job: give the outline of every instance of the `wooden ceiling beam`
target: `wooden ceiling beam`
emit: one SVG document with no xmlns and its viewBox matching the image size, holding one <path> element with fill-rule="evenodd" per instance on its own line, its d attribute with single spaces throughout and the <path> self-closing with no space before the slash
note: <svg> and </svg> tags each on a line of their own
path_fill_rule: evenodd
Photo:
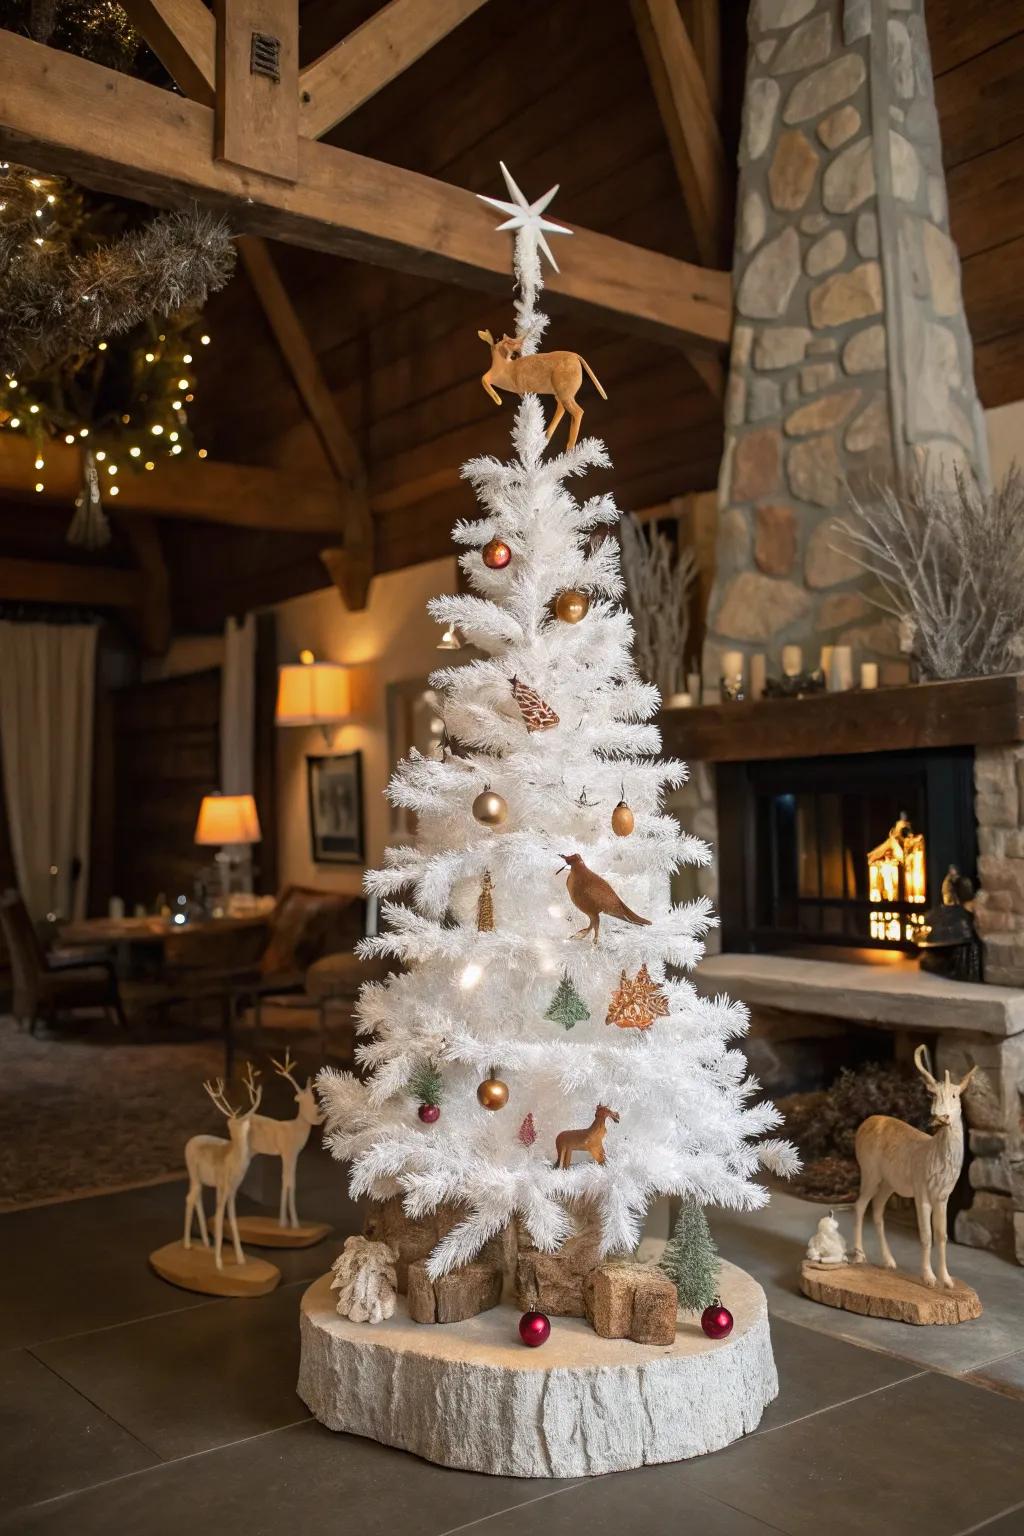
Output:
<svg viewBox="0 0 1024 1536">
<path fill-rule="evenodd" d="M 419 59 L 484 4 L 486 0 L 432 0 L 428 6 L 421 0 L 393 0 L 302 71 L 299 77 L 299 132 L 312 139 L 319 139 Z"/>
<path fill-rule="evenodd" d="M 126 472 L 118 478 L 118 498 L 106 500 L 109 510 L 125 515 L 133 512 L 275 532 L 314 532 L 336 536 L 343 525 L 344 509 L 339 503 L 337 483 L 325 477 L 295 476 L 256 466 L 230 464 L 209 460 L 179 463 L 161 463 L 153 472 Z M 29 489 L 40 477 L 34 466 L 36 447 L 25 438 L 9 433 L 0 434 L 0 497 L 60 504 L 70 508 L 81 486 L 81 459 L 77 448 L 54 442 L 47 445 L 43 493 L 36 495 Z"/>
<path fill-rule="evenodd" d="M 216 0 L 216 52 L 215 151 L 217 159 L 239 168 L 293 183 L 299 178 L 298 137 L 298 59 L 299 33 L 298 0 Z"/>
<path fill-rule="evenodd" d="M 0 76 L 5 82 L 0 108 L 0 150 L 6 155 L 109 192 L 171 206 L 194 198 L 227 211 L 238 229 L 360 260 L 497 292 L 507 289 L 511 254 L 508 239 L 495 237 L 493 213 L 468 191 L 331 146 L 299 140 L 299 177 L 295 185 L 238 169 L 213 157 L 213 110 L 146 83 L 3 30 L 0 34 Z M 562 273 L 550 273 L 547 287 L 570 307 L 686 350 L 695 341 L 725 346 L 731 327 L 731 281 L 727 272 L 706 269 L 584 229 L 576 229 Z"/>
<path fill-rule="evenodd" d="M 144 581 L 137 571 L 15 558 L 0 558 L 0 601 L 66 604 L 122 609 L 135 609 L 141 604 L 144 594 Z"/>
<path fill-rule="evenodd" d="M 630 0 L 634 21 L 702 262 L 713 267 L 721 259 L 724 241 L 727 176 L 724 148 L 705 76 L 678 7 L 678 0 Z"/>
<path fill-rule="evenodd" d="M 209 107 L 214 105 L 216 94 L 216 23 L 213 13 L 199 0 L 122 0 L 122 5 L 132 23 L 186 96 Z"/>
</svg>

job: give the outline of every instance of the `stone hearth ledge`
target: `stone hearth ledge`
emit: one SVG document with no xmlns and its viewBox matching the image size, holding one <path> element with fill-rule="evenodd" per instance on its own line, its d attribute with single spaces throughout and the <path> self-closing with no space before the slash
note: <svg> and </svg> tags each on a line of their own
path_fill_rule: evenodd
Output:
<svg viewBox="0 0 1024 1536">
<path fill-rule="evenodd" d="M 685 1459 L 715 1451 L 755 1429 L 778 1388 L 764 1290 L 749 1274 L 724 1261 L 719 1278 L 720 1294 L 736 1320 L 728 1340 L 707 1340 L 694 1317 L 681 1315 L 675 1343 L 663 1347 L 598 1337 L 582 1319 L 556 1317 L 548 1343 L 535 1351 L 521 1345 L 517 1335 L 518 1309 L 505 1304 L 457 1324 L 422 1326 L 410 1321 L 403 1296 L 394 1317 L 378 1325 L 356 1324 L 337 1315 L 328 1274 L 304 1292 L 301 1310 L 301 1358 L 297 1393 L 318 1420 L 330 1429 L 358 1434 L 453 1468 L 516 1477 L 578 1477 Z"/>
<path fill-rule="evenodd" d="M 792 1013 L 807 1013 L 895 1030 L 979 1034 L 1003 1039 L 1024 1033 L 1024 989 L 955 981 L 921 972 L 912 962 L 889 964 L 855 963 L 770 955 L 728 953 L 705 957 L 692 979 L 699 993 L 709 997 L 724 993 L 752 1007 L 776 1008 Z"/>
</svg>

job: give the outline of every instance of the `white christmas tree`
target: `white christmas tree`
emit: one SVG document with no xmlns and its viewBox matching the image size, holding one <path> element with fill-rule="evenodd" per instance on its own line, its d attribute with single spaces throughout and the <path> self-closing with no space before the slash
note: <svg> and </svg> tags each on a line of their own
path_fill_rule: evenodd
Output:
<svg viewBox="0 0 1024 1536">
<path fill-rule="evenodd" d="M 526 394 L 516 414 L 511 463 L 483 457 L 463 466 L 485 514 L 454 529 L 462 567 L 476 594 L 433 599 L 432 618 L 461 632 L 486 657 L 433 674 L 447 742 L 440 759 L 413 753 L 396 771 L 388 796 L 418 816 L 417 845 L 387 849 L 385 869 L 367 874 L 366 889 L 381 896 L 386 932 L 360 946 L 362 954 L 400 958 L 406 971 L 363 988 L 358 1009 L 364 1081 L 326 1069 L 319 1078 L 331 1149 L 351 1166 L 351 1194 L 382 1200 L 400 1193 L 412 1218 L 455 1204 L 464 1214 L 429 1256 L 432 1279 L 465 1262 L 517 1215 L 539 1249 L 554 1252 L 574 1229 L 573 1212 L 589 1201 L 600 1214 L 603 1252 L 632 1251 L 653 1198 L 664 1193 L 731 1208 L 762 1206 L 768 1194 L 753 1178 L 760 1166 L 790 1172 L 797 1162 L 789 1144 L 765 1137 L 780 1121 L 774 1106 L 760 1101 L 742 1053 L 727 1043 L 747 1028 L 745 1008 L 724 998 L 705 999 L 681 973 L 697 966 L 713 915 L 706 899 L 673 907 L 669 879 L 680 864 L 709 862 L 710 850 L 659 809 L 664 791 L 685 781 L 684 765 L 659 759 L 658 693 L 635 673 L 616 539 L 606 535 L 620 515 L 608 493 L 577 501 L 567 483 L 610 464 L 603 444 L 591 437 L 561 455 L 548 445 L 541 401 Z M 529 206 L 506 172 L 516 238 L 517 328 L 524 356 L 534 352 L 548 320 L 537 310 L 544 231 L 561 232 L 542 216 L 552 194 Z M 576 853 L 647 926 L 604 915 L 598 943 L 573 937 L 585 922 L 567 894 L 565 857 Z M 603 1163 L 586 1156 L 557 1167 L 556 1134 L 591 1125 L 598 1105 L 616 1112 L 606 1131 Z M 477 1088 L 495 1076 L 508 1087 L 507 1104 L 485 1108 Z M 416 1113 L 424 1082 L 441 1085 L 438 1115 Z M 507 566 L 491 569 L 481 554 L 495 540 L 512 552 Z"/>
</svg>

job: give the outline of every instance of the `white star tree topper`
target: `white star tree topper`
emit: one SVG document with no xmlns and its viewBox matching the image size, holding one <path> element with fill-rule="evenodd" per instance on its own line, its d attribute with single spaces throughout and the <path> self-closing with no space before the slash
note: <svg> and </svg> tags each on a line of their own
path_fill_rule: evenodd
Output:
<svg viewBox="0 0 1024 1536">
<path fill-rule="evenodd" d="M 537 313 L 536 301 L 543 284 L 539 254 L 541 250 L 557 273 L 560 269 L 545 237 L 546 233 L 572 235 L 572 230 L 543 216 L 559 189 L 557 183 L 533 203 L 529 203 L 504 163 L 498 162 L 510 196 L 509 201 L 478 194 L 479 199 L 509 217 L 496 228 L 498 232 L 515 231 L 514 271 L 523 296 L 515 304 L 520 333 L 526 340 L 523 350 L 524 354 L 535 350 L 546 326 L 546 317 Z"/>
</svg>

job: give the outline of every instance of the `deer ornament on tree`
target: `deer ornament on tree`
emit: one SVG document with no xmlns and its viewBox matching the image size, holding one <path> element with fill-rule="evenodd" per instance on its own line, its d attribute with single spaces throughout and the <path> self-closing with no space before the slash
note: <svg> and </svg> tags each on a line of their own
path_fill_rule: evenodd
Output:
<svg viewBox="0 0 1024 1536">
<path fill-rule="evenodd" d="M 525 355 L 526 336 L 510 337 L 504 334 L 497 343 L 489 330 L 479 330 L 477 334 L 491 349 L 491 363 L 481 380 L 484 389 L 496 404 L 502 405 L 499 388 L 521 396 L 528 394 L 553 395 L 557 403 L 555 412 L 547 428 L 546 437 L 549 442 L 567 411 L 571 419 L 567 449 L 575 448 L 584 412 L 575 399 L 582 382 L 584 369 L 603 400 L 608 398 L 600 382 L 584 358 L 575 352 L 563 351 Z"/>
</svg>

